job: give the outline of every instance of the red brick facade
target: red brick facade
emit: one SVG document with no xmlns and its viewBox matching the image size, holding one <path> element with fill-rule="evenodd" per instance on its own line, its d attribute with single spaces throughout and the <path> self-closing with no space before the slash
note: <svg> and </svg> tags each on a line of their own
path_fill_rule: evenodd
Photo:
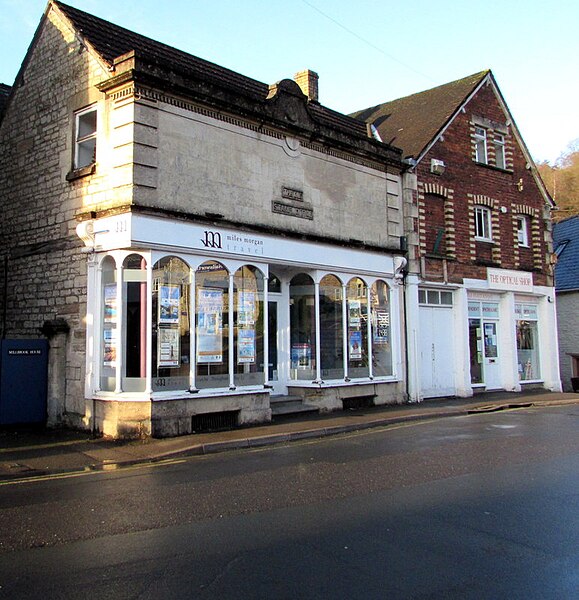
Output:
<svg viewBox="0 0 579 600">
<path fill-rule="evenodd" d="M 462 283 L 463 278 L 486 279 L 486 267 L 531 271 L 536 285 L 548 285 L 552 284 L 546 230 L 550 228 L 544 197 L 514 133 L 513 128 L 491 85 L 483 85 L 417 165 L 418 189 L 418 225 L 422 276 L 426 279 Z M 478 205 L 489 210 L 492 241 L 476 240 L 475 209 Z M 475 127 L 486 130 L 487 165 L 475 160 Z M 517 233 L 518 217 L 524 217 L 527 229 L 527 245 L 520 245 Z M 431 173 L 431 159 L 445 162 L 445 171 L 440 175 Z M 504 147 L 504 168 L 497 168 L 495 144 Z"/>
</svg>

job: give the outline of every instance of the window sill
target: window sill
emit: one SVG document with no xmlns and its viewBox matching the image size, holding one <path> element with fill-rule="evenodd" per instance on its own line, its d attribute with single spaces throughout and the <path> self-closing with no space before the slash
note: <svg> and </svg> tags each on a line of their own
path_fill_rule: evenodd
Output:
<svg viewBox="0 0 579 600">
<path fill-rule="evenodd" d="M 490 244 L 495 244 L 495 241 L 491 239 L 478 237 L 475 237 L 475 241 L 478 242 Z"/>
<path fill-rule="evenodd" d="M 76 169 L 71 170 L 66 176 L 66 181 L 72 181 L 94 174 L 96 167 L 96 163 L 92 163 L 89 165 Z"/>
<path fill-rule="evenodd" d="M 511 174 L 511 176 L 514 172 L 514 171 L 510 169 L 505 169 L 492 164 L 480 162 L 478 161 L 474 161 L 477 166 L 479 166 L 507 174 Z"/>
</svg>

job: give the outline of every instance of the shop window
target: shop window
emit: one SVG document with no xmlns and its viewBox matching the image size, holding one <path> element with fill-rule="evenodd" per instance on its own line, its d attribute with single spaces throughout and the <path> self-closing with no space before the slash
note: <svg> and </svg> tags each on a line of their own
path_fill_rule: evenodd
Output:
<svg viewBox="0 0 579 600">
<path fill-rule="evenodd" d="M 475 161 L 480 163 L 487 164 L 488 161 L 487 156 L 487 131 L 483 127 L 475 126 L 474 140 L 475 150 Z"/>
<path fill-rule="evenodd" d="M 215 388 L 229 388 L 229 370 L 228 366 L 229 346 L 229 272 L 224 266 L 215 261 L 208 261 L 200 266 L 195 274 L 196 340 L 196 385 L 198 389 Z"/>
<path fill-rule="evenodd" d="M 236 386 L 263 385 L 265 381 L 264 366 L 264 278 L 261 272 L 253 266 L 244 266 L 235 273 L 234 280 L 234 309 L 235 313 L 234 326 L 234 341 L 235 371 L 234 382 Z"/>
<path fill-rule="evenodd" d="M 281 282 L 279 278 L 274 274 L 270 272 L 268 282 L 268 292 L 271 293 L 275 293 L 277 294 L 281 293 Z"/>
<path fill-rule="evenodd" d="M 114 391 L 116 386 L 118 335 L 119 330 L 117 304 L 117 274 L 115 262 L 112 257 L 108 256 L 103 259 L 101 270 L 101 301 L 102 309 L 101 313 L 102 333 L 100 376 L 100 391 Z"/>
<path fill-rule="evenodd" d="M 123 317 L 124 321 L 123 370 L 122 390 L 132 392 L 145 390 L 146 378 L 146 345 L 147 329 L 146 324 L 147 282 L 146 260 L 139 255 L 133 254 L 126 258 L 123 264 Z"/>
<path fill-rule="evenodd" d="M 311 277 L 305 274 L 298 274 L 290 281 L 290 327 L 291 363 L 290 378 L 296 380 L 308 380 L 313 381 L 316 377 L 316 344 L 315 293 L 314 283 Z"/>
<path fill-rule="evenodd" d="M 516 216 L 517 230 L 517 237 L 518 245 L 522 247 L 529 247 L 528 221 L 527 216 Z"/>
<path fill-rule="evenodd" d="M 385 282 L 381 281 L 377 281 L 372 285 L 370 294 L 371 302 L 372 344 L 372 353 L 373 375 L 378 377 L 383 376 L 389 376 L 393 374 L 392 355 L 391 316 L 389 293 L 389 289 Z"/>
<path fill-rule="evenodd" d="M 516 323 L 517 357 L 519 378 L 521 381 L 536 380 L 540 378 L 539 352 L 538 336 L 537 305 L 515 304 Z"/>
<path fill-rule="evenodd" d="M 153 268 L 152 316 L 153 321 L 152 332 L 152 390 L 157 391 L 185 390 L 189 388 L 190 364 L 191 360 L 190 347 L 190 332 L 191 328 L 190 313 L 190 267 L 180 259 L 175 257 L 165 257 L 156 263 Z"/>
<path fill-rule="evenodd" d="M 491 216 L 491 209 L 485 206 L 475 206 L 475 235 L 477 239 L 484 241 L 492 241 Z"/>
<path fill-rule="evenodd" d="M 493 141 L 495 153 L 495 164 L 498 168 L 502 169 L 506 169 L 505 152 L 505 135 L 495 132 Z"/>
<path fill-rule="evenodd" d="M 320 347 L 322 379 L 344 379 L 344 355 L 343 320 L 343 293 L 341 281 L 335 275 L 327 275 L 321 280 L 319 289 L 320 303 Z"/>
<path fill-rule="evenodd" d="M 347 316 L 348 328 L 347 332 L 348 350 L 348 376 L 352 378 L 370 377 L 368 354 L 368 310 L 367 287 L 364 281 L 359 278 L 354 278 L 347 284 Z"/>
<path fill-rule="evenodd" d="M 95 163 L 96 159 L 97 125 L 97 111 L 95 107 L 91 107 L 75 113 L 75 138 L 74 161 L 74 169 L 80 169 Z"/>
</svg>

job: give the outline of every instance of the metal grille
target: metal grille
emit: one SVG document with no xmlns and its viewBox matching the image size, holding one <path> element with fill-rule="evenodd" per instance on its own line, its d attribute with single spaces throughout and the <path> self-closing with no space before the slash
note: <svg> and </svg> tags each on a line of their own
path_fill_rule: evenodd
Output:
<svg viewBox="0 0 579 600">
<path fill-rule="evenodd" d="M 238 426 L 238 419 L 239 411 L 223 411 L 225 412 L 201 414 L 192 416 L 192 433 L 198 433 L 233 429 Z"/>
<path fill-rule="evenodd" d="M 362 396 L 358 397 L 344 398 L 342 400 L 344 410 L 355 410 L 373 407 L 374 405 L 374 396 Z"/>
</svg>

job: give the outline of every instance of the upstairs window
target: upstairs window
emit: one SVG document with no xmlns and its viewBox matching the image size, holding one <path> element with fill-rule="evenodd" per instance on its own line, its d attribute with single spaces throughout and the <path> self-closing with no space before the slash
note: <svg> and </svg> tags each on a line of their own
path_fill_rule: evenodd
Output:
<svg viewBox="0 0 579 600">
<path fill-rule="evenodd" d="M 475 129 L 474 139 L 475 147 L 475 161 L 477 162 L 486 164 L 488 162 L 487 157 L 487 134 L 486 129 L 476 126 Z"/>
<path fill-rule="evenodd" d="M 529 247 L 528 222 L 527 217 L 523 216 L 519 216 L 516 218 L 517 226 L 517 237 L 518 245 L 524 247 Z"/>
<path fill-rule="evenodd" d="M 475 206 L 475 235 L 477 239 L 484 241 L 492 241 L 491 216 L 491 212 L 489 208 L 485 206 Z"/>
<path fill-rule="evenodd" d="M 74 169 L 79 169 L 91 165 L 96 162 L 97 111 L 94 106 L 75 113 L 75 141 L 74 164 Z"/>
<path fill-rule="evenodd" d="M 496 167 L 502 169 L 506 169 L 505 152 L 505 136 L 502 134 L 494 132 L 494 137 L 495 163 Z"/>
</svg>

